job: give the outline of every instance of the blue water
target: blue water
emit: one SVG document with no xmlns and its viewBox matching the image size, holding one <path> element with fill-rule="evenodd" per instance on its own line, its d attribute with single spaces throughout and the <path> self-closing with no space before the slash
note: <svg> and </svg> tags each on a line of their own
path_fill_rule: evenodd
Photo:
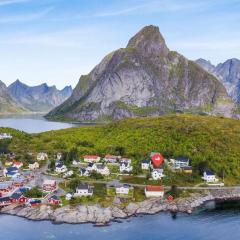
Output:
<svg viewBox="0 0 240 240">
<path fill-rule="evenodd" d="M 239 208 L 234 208 L 229 210 L 222 209 L 204 210 L 191 215 L 179 214 L 177 216 L 173 216 L 169 213 L 162 213 L 155 215 L 141 216 L 122 221 L 122 223 L 113 223 L 109 226 L 105 227 L 95 227 L 91 224 L 74 225 L 66 224 L 53 224 L 47 221 L 39 222 L 28 221 L 28 220 L 12 216 L 4 215 L 0 215 L 0 240 L 15 240 L 19 239 L 28 240 L 43 240 L 47 239 L 70 240 L 86 239 L 97 240 L 166 240 L 232 240 L 240 238 L 240 213 Z"/>
<path fill-rule="evenodd" d="M 69 123 L 59 122 L 49 121 L 45 119 L 42 115 L 14 115 L 10 116 L 1 116 L 0 119 L 0 127 L 8 127 L 16 129 L 27 132 L 28 133 L 38 133 L 53 130 L 63 129 L 73 127 L 84 125 L 85 124 L 79 124 Z"/>
</svg>

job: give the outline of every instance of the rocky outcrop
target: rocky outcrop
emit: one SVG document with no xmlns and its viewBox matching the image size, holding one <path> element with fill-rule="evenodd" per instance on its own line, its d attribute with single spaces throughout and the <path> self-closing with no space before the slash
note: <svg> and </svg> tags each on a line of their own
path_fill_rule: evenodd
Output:
<svg viewBox="0 0 240 240">
<path fill-rule="evenodd" d="M 1 210 L 1 214 L 9 214 L 27 218 L 31 220 L 50 220 L 57 223 L 85 223 L 89 222 L 99 224 L 106 224 L 116 219 L 123 219 L 134 215 L 143 214 L 155 214 L 162 211 L 181 212 L 191 213 L 193 209 L 200 206 L 208 201 L 215 200 L 221 200 L 240 199 L 240 189 L 225 189 L 223 190 L 214 190 L 206 191 L 203 193 L 196 193 L 190 197 L 176 200 L 170 203 L 165 200 L 155 199 L 151 199 L 138 203 L 131 203 L 125 207 L 119 207 L 119 205 L 114 205 L 104 208 L 99 205 L 85 206 L 87 205 L 79 205 L 74 207 L 68 206 L 62 207 L 54 210 L 51 206 L 43 205 L 40 207 L 24 207 L 13 205 L 6 207 Z"/>
<path fill-rule="evenodd" d="M 210 73 L 217 77 L 223 84 L 225 87 L 228 93 L 236 103 L 240 104 L 240 60 L 236 59 L 230 59 L 226 61 L 215 66 L 209 61 L 207 61 L 203 59 L 198 59 L 196 62 L 202 67 Z"/>
<path fill-rule="evenodd" d="M 72 95 L 72 90 L 71 86 L 68 86 L 61 90 L 59 90 L 54 86 L 49 87 L 46 83 L 36 86 L 31 87 L 25 84 L 24 84 L 18 80 L 15 81 L 15 82 L 11 84 L 8 88 L 8 90 L 13 98 L 27 109 L 34 112 L 47 112 L 59 105 Z"/>
<path fill-rule="evenodd" d="M 122 48 L 115 51 L 106 56 L 89 74 L 81 77 L 71 97 L 66 101 L 47 115 L 48 118 L 63 119 L 63 118 L 84 121 L 112 119 L 119 119 L 127 117 L 144 116 L 153 116 L 176 111 L 188 111 L 196 113 L 205 113 L 219 115 L 232 116 L 233 104 L 222 84 L 212 75 L 205 71 L 195 63 L 186 59 L 185 57 L 175 52 L 170 51 L 167 46 L 163 37 L 160 32 L 158 27 L 152 26 L 145 27 L 130 40 L 126 48 Z"/>
<path fill-rule="evenodd" d="M 0 114 L 18 113 L 20 113 L 26 111 L 23 106 L 22 106 L 16 101 L 15 101 L 9 93 L 7 88 L 5 84 L 1 81 L 0 82 Z"/>
</svg>

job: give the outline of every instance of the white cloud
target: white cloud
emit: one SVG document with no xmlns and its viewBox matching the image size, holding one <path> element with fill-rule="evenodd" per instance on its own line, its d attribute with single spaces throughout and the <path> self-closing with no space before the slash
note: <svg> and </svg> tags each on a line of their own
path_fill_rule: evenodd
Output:
<svg viewBox="0 0 240 240">
<path fill-rule="evenodd" d="M 16 15 L 10 16 L 1 16 L 0 19 L 0 23 L 13 23 L 26 22 L 38 19 L 43 17 L 49 13 L 51 10 L 52 12 L 53 7 L 50 7 L 40 11 L 27 14 Z"/>
</svg>

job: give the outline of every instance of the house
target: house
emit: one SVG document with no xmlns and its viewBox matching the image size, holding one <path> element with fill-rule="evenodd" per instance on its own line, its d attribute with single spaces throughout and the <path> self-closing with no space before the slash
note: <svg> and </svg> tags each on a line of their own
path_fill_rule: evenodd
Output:
<svg viewBox="0 0 240 240">
<path fill-rule="evenodd" d="M 109 169 L 106 165 L 102 164 L 96 164 L 96 172 L 101 174 L 102 175 L 108 176 L 110 174 L 110 170 Z"/>
<path fill-rule="evenodd" d="M 155 168 L 159 168 L 164 162 L 165 159 L 164 158 L 162 154 L 158 152 L 152 152 L 150 155 L 152 164 Z"/>
<path fill-rule="evenodd" d="M 13 167 L 15 167 L 19 169 L 23 166 L 23 163 L 19 161 L 17 161 L 13 163 Z"/>
<path fill-rule="evenodd" d="M 121 156 L 107 155 L 104 157 L 104 161 L 108 163 L 117 163 L 121 158 Z"/>
<path fill-rule="evenodd" d="M 42 189 L 44 190 L 42 191 L 49 192 L 53 192 L 57 190 L 58 186 L 57 187 L 57 182 L 54 180 L 45 179 L 43 183 Z"/>
<path fill-rule="evenodd" d="M 5 166 L 8 167 L 13 165 L 13 161 L 9 160 L 8 159 L 5 163 Z"/>
<path fill-rule="evenodd" d="M 93 163 L 94 162 L 99 162 L 101 158 L 99 157 L 101 156 L 95 155 L 87 155 L 83 156 L 85 162 Z"/>
<path fill-rule="evenodd" d="M 91 172 L 92 171 L 96 171 L 97 168 L 95 163 L 89 163 L 86 169 L 87 171 Z"/>
<path fill-rule="evenodd" d="M 68 193 L 65 195 L 65 199 L 69 201 L 70 200 L 72 199 L 73 195 L 72 193 Z"/>
<path fill-rule="evenodd" d="M 35 170 L 39 168 L 39 163 L 35 161 L 30 161 L 28 165 L 28 168 L 31 170 Z"/>
<path fill-rule="evenodd" d="M 164 194 L 164 188 L 161 186 L 151 186 L 149 185 L 145 187 L 145 195 L 147 198 L 154 197 L 163 198 Z"/>
<path fill-rule="evenodd" d="M 16 154 L 13 152 L 9 153 L 8 152 L 7 157 L 8 159 L 13 160 L 16 158 Z"/>
<path fill-rule="evenodd" d="M 121 173 L 125 172 L 130 173 L 128 172 L 132 172 L 133 168 L 131 165 L 131 163 L 127 162 L 123 162 L 121 161 L 119 168 L 119 169 Z"/>
<path fill-rule="evenodd" d="M 6 206 L 11 204 L 11 201 L 9 197 L 1 197 L 0 200 L 0 207 Z"/>
<path fill-rule="evenodd" d="M 206 181 L 208 183 L 217 182 L 218 180 L 215 175 L 211 170 L 206 170 L 208 171 L 204 171 L 202 179 Z"/>
<path fill-rule="evenodd" d="M 163 169 L 164 168 L 154 168 L 151 173 L 151 175 L 154 181 L 155 180 L 160 180 L 163 176 L 164 178 Z"/>
<path fill-rule="evenodd" d="M 130 190 L 134 189 L 129 185 L 127 184 L 120 184 L 116 186 L 115 185 L 115 190 L 117 195 L 129 195 Z"/>
<path fill-rule="evenodd" d="M 80 163 L 80 161 L 78 160 L 73 160 L 72 163 L 74 165 L 79 165 Z"/>
<path fill-rule="evenodd" d="M 189 166 L 189 158 L 185 157 L 178 157 L 175 159 L 170 159 L 170 161 L 172 164 L 174 169 L 180 169 L 180 168 Z"/>
<path fill-rule="evenodd" d="M 45 153 L 43 152 L 41 152 L 37 154 L 37 160 L 39 161 L 43 161 L 47 159 L 48 157 L 49 156 Z"/>
<path fill-rule="evenodd" d="M 68 170 L 66 166 L 62 164 L 60 164 L 56 166 L 55 170 L 58 174 L 67 172 L 67 170 Z"/>
<path fill-rule="evenodd" d="M 143 160 L 141 163 L 141 169 L 144 170 L 148 170 L 150 167 L 151 161 L 149 160 Z"/>
<path fill-rule="evenodd" d="M 58 196 L 54 195 L 49 198 L 48 199 L 48 203 L 54 205 L 59 205 L 61 202 L 60 198 Z"/>
<path fill-rule="evenodd" d="M 186 167 L 181 167 L 181 169 L 183 173 L 192 174 L 192 167 L 190 166 L 184 166 Z"/>
<path fill-rule="evenodd" d="M 80 176 L 88 177 L 90 175 L 89 171 L 85 168 L 80 168 L 79 172 Z"/>
<path fill-rule="evenodd" d="M 4 181 L 6 182 L 1 182 L 0 185 L 0 195 L 6 195 L 10 193 L 14 188 L 13 183 L 12 181 Z"/>
<path fill-rule="evenodd" d="M 28 198 L 24 196 L 20 193 L 13 193 L 10 198 L 11 203 L 17 203 L 24 204 L 28 202 Z"/>
<path fill-rule="evenodd" d="M 63 178 L 71 177 L 73 175 L 73 171 L 71 170 L 66 172 L 65 172 L 63 176 Z"/>
<path fill-rule="evenodd" d="M 127 163 L 131 164 L 131 159 L 127 158 L 121 158 L 121 163 Z"/>
<path fill-rule="evenodd" d="M 8 133 L 0 133 L 0 140 L 7 139 L 12 139 L 12 135 Z"/>
<path fill-rule="evenodd" d="M 74 193 L 74 197 L 91 196 L 93 195 L 93 189 L 90 185 L 86 183 L 82 183 L 81 185 L 80 183 L 76 189 L 76 192 Z"/>
<path fill-rule="evenodd" d="M 42 200 L 31 200 L 29 203 L 30 206 L 33 207 L 40 206 L 42 202 L 40 201 Z"/>
<path fill-rule="evenodd" d="M 7 177 L 15 178 L 21 175 L 19 173 L 18 171 L 18 168 L 14 167 L 9 167 L 5 169 L 4 170 L 4 176 Z"/>
</svg>

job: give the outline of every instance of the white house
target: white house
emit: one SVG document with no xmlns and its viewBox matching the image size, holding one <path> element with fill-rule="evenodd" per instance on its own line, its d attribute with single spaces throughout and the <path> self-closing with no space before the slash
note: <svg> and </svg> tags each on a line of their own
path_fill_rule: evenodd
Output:
<svg viewBox="0 0 240 240">
<path fill-rule="evenodd" d="M 60 164 L 56 166 L 55 170 L 58 174 L 67 172 L 67 167 L 65 165 L 61 164 Z"/>
<path fill-rule="evenodd" d="M 110 170 L 109 169 L 106 165 L 102 164 L 96 164 L 96 172 L 100 173 L 101 175 L 105 175 L 106 176 L 110 174 Z"/>
<path fill-rule="evenodd" d="M 57 159 L 57 160 L 61 160 L 62 158 L 62 153 L 58 152 L 60 153 L 57 153 L 57 157 L 56 155 Z"/>
<path fill-rule="evenodd" d="M 95 163 L 89 163 L 86 169 L 87 171 L 91 172 L 92 171 L 96 171 L 97 169 L 97 167 Z"/>
<path fill-rule="evenodd" d="M 43 161 L 47 159 L 48 157 L 49 156 L 45 153 L 43 152 L 41 152 L 37 154 L 37 160 L 39 161 Z"/>
<path fill-rule="evenodd" d="M 77 188 L 76 187 L 76 192 L 74 193 L 74 197 L 90 196 L 94 195 L 93 194 L 93 189 L 89 184 L 85 183 L 83 184 L 79 184 Z"/>
<path fill-rule="evenodd" d="M 85 168 L 80 168 L 79 173 L 80 176 L 88 177 L 90 174 L 90 172 Z"/>
<path fill-rule="evenodd" d="M 39 168 L 39 163 L 34 161 L 30 161 L 28 165 L 28 168 L 31 170 L 35 170 Z"/>
<path fill-rule="evenodd" d="M 132 188 L 130 185 L 126 184 L 121 184 L 123 185 L 119 185 L 115 186 L 115 190 L 117 195 L 119 194 L 120 195 L 128 195 L 131 188 L 132 190 Z"/>
<path fill-rule="evenodd" d="M 65 196 L 66 201 L 67 200 L 71 200 L 73 196 L 73 194 L 71 193 L 67 193 Z"/>
<path fill-rule="evenodd" d="M 73 171 L 71 170 L 66 172 L 65 172 L 63 176 L 63 178 L 71 177 L 73 175 Z"/>
<path fill-rule="evenodd" d="M 104 158 L 105 161 L 109 163 L 117 163 L 121 158 L 121 156 L 108 155 L 107 154 Z"/>
<path fill-rule="evenodd" d="M 127 158 L 121 158 L 121 164 L 122 162 L 131 164 L 131 159 Z"/>
<path fill-rule="evenodd" d="M 170 161 L 172 164 L 174 169 L 178 169 L 189 166 L 189 158 L 183 157 L 178 157 L 175 159 L 170 159 Z"/>
<path fill-rule="evenodd" d="M 132 172 L 133 168 L 130 163 L 125 162 L 121 162 L 119 168 L 119 169 L 121 173 L 125 172 L 130 173 L 128 172 Z"/>
<path fill-rule="evenodd" d="M 5 139 L 12 139 L 12 135 L 8 133 L 0 133 L 0 140 Z"/>
<path fill-rule="evenodd" d="M 72 164 L 76 166 L 80 164 L 80 161 L 79 160 L 75 160 L 75 158 L 72 162 Z"/>
<path fill-rule="evenodd" d="M 217 182 L 218 180 L 215 175 L 211 170 L 206 170 L 208 171 L 204 171 L 202 179 L 209 183 Z"/>
<path fill-rule="evenodd" d="M 151 164 L 150 160 L 144 160 L 141 162 L 141 166 L 142 170 L 148 170 L 150 167 L 150 162 Z"/>
<path fill-rule="evenodd" d="M 99 157 L 101 156 L 95 155 L 86 155 L 83 157 L 85 162 L 93 163 L 94 162 L 99 162 L 101 158 Z"/>
<path fill-rule="evenodd" d="M 162 178 L 163 176 L 164 178 L 163 169 L 161 168 L 154 168 L 151 173 L 151 175 L 153 179 L 154 180 L 158 180 Z"/>
<path fill-rule="evenodd" d="M 15 167 L 8 167 L 10 168 L 5 168 L 3 172 L 3 173 L 5 177 L 15 178 L 19 176 L 20 176 L 19 169 Z"/>
<path fill-rule="evenodd" d="M 145 195 L 147 198 L 154 197 L 163 198 L 164 194 L 164 188 L 161 186 L 146 186 L 145 189 Z"/>
<path fill-rule="evenodd" d="M 13 167 L 15 167 L 19 169 L 23 166 L 23 163 L 19 161 L 17 161 L 13 163 Z"/>
</svg>

